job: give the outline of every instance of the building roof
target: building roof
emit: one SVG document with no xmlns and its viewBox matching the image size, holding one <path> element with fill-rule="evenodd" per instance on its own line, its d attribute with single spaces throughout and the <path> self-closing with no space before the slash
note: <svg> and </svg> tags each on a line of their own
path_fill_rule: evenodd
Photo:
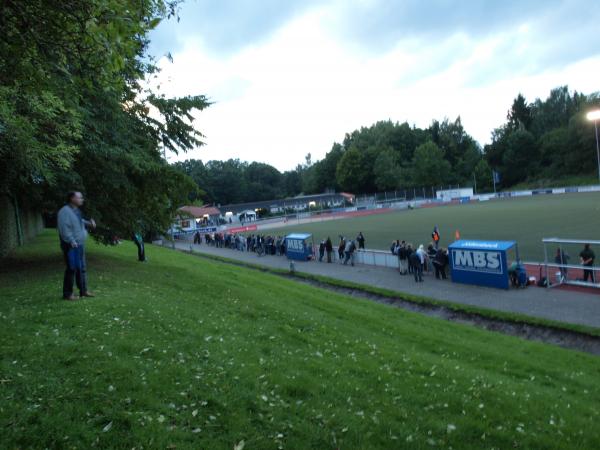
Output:
<svg viewBox="0 0 600 450">
<path fill-rule="evenodd" d="M 185 212 L 196 218 L 199 218 L 207 216 L 219 216 L 221 213 L 219 209 L 215 207 L 211 206 L 204 206 L 200 207 L 194 206 L 184 206 L 177 209 L 180 211 Z"/>
<path fill-rule="evenodd" d="M 467 240 L 459 240 L 449 245 L 449 248 L 454 249 L 461 248 L 465 249 L 480 250 L 496 250 L 505 251 L 515 246 L 517 242 L 513 241 L 489 241 Z"/>
<path fill-rule="evenodd" d="M 353 194 L 329 193 L 322 194 L 306 195 L 286 198 L 235 204 L 221 205 L 220 210 L 224 212 L 230 212 L 237 213 L 248 209 L 253 210 L 259 208 L 292 207 L 295 205 L 305 204 L 311 201 L 325 201 L 334 199 L 339 200 L 347 199 Z"/>
<path fill-rule="evenodd" d="M 285 239 L 303 240 L 308 238 L 312 236 L 312 234 L 304 233 L 291 233 L 293 234 L 288 234 Z"/>
</svg>

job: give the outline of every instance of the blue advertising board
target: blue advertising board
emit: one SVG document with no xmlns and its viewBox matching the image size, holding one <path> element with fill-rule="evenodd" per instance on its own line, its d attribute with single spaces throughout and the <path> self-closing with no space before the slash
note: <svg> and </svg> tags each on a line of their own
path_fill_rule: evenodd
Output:
<svg viewBox="0 0 600 450">
<path fill-rule="evenodd" d="M 212 233 L 217 232 L 217 227 L 215 226 L 210 226 L 208 227 L 204 227 L 198 228 L 195 230 L 193 231 L 197 231 L 201 233 Z"/>
<path fill-rule="evenodd" d="M 286 254 L 289 259 L 298 260 L 302 260 L 307 261 L 312 255 L 312 244 L 306 241 L 313 236 L 310 234 L 294 233 L 286 236 L 285 240 L 286 242 Z"/>
<path fill-rule="evenodd" d="M 507 251 L 516 246 L 516 241 L 490 241 L 458 240 L 449 246 L 448 250 L 451 268 L 451 277 L 453 282 L 476 285 L 508 289 L 510 285 L 508 269 Z"/>
</svg>

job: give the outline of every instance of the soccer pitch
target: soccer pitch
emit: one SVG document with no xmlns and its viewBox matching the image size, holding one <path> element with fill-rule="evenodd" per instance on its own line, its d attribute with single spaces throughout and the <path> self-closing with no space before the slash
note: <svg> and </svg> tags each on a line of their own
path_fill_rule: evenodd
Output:
<svg viewBox="0 0 600 450">
<path fill-rule="evenodd" d="M 339 235 L 354 237 L 361 231 L 365 234 L 367 248 L 389 250 L 392 241 L 398 239 L 413 243 L 414 245 L 427 244 L 431 241 L 431 232 L 436 224 L 440 230 L 442 247 L 454 242 L 455 230 L 459 230 L 462 239 L 501 240 L 517 240 L 521 256 L 525 260 L 544 260 L 542 238 L 547 237 L 600 240 L 600 193 L 578 193 L 576 194 L 548 195 L 493 200 L 484 202 L 400 211 L 361 217 L 333 220 L 297 225 L 289 225 L 283 228 L 264 230 L 265 234 L 282 235 L 292 232 L 312 232 L 316 243 L 329 236 L 336 245 Z M 568 247 L 571 256 L 576 256 L 580 249 L 576 247 Z M 596 253 L 600 258 L 600 249 L 596 249 Z"/>
</svg>

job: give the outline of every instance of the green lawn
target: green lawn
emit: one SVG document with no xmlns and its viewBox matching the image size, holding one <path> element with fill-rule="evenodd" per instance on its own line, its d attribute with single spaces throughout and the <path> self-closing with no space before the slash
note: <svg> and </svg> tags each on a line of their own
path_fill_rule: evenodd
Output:
<svg viewBox="0 0 600 450">
<path fill-rule="evenodd" d="M 431 233 L 435 225 L 439 226 L 442 237 L 442 245 L 446 246 L 454 241 L 455 230 L 459 230 L 462 238 L 492 240 L 514 240 L 518 242 L 522 257 L 527 260 L 543 260 L 542 237 L 553 237 L 600 240 L 600 193 L 546 195 L 431 208 L 425 208 L 409 211 L 402 211 L 385 214 L 291 226 L 267 232 L 274 234 L 285 234 L 291 232 L 313 232 L 316 241 L 330 236 L 336 244 L 339 234 L 354 237 L 361 231 L 365 234 L 367 247 L 377 249 L 388 250 L 392 241 L 398 239 L 403 239 L 414 244 L 428 244 L 431 240 Z M 579 246 L 567 247 L 572 257 L 577 255 L 581 249 Z"/>
<path fill-rule="evenodd" d="M 434 319 L 379 304 L 335 294 L 267 274 L 154 247 L 148 249 L 149 263 L 137 264 L 134 248 L 129 242 L 116 247 L 89 246 L 90 284 L 99 297 L 73 303 L 60 301 L 61 261 L 54 232 L 46 232 L 33 244 L 19 250 L 11 259 L 0 264 L 0 448 L 150 448 L 231 449 L 243 440 L 247 449 L 324 449 L 457 448 L 588 449 L 600 448 L 600 358 Z"/>
</svg>

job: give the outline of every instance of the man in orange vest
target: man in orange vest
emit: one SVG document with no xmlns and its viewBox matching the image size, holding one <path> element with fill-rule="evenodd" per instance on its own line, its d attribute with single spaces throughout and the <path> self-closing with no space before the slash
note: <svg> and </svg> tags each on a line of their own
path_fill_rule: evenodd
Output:
<svg viewBox="0 0 600 450">
<path fill-rule="evenodd" d="M 439 247 L 440 236 L 438 226 L 436 225 L 432 233 L 432 237 L 435 248 L 437 250 Z"/>
</svg>

